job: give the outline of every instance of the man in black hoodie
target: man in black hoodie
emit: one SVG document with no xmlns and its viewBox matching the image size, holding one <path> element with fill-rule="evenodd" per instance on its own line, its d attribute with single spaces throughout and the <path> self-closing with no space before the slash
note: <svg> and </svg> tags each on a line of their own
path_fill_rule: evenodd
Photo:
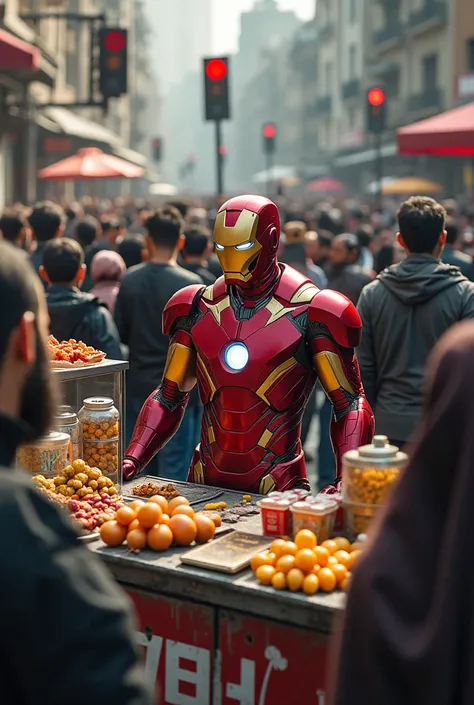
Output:
<svg viewBox="0 0 474 705">
<path fill-rule="evenodd" d="M 50 332 L 59 340 L 76 339 L 105 352 L 109 359 L 119 360 L 123 357 L 117 328 L 107 307 L 91 294 L 84 293 L 79 290 L 86 274 L 83 249 L 75 240 L 62 238 L 50 242 L 44 247 L 43 264 L 40 268 L 41 277 L 50 285 L 47 295 L 47 303 L 50 319 Z"/>
<path fill-rule="evenodd" d="M 367 398 L 375 412 L 377 433 L 386 435 L 399 446 L 410 440 L 420 416 L 422 387 L 425 365 L 428 355 L 442 334 L 451 326 L 461 320 L 474 317 L 474 284 L 464 277 L 458 268 L 443 263 L 439 260 L 446 240 L 445 220 L 446 216 L 444 208 L 431 198 L 413 197 L 401 205 L 398 215 L 399 232 L 396 238 L 408 255 L 405 260 L 386 269 L 362 291 L 358 305 L 363 324 L 362 342 L 357 351 L 363 383 Z"/>
</svg>

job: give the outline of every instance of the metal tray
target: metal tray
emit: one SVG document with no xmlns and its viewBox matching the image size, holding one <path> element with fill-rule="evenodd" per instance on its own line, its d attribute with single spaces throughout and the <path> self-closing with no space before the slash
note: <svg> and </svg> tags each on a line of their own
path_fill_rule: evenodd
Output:
<svg viewBox="0 0 474 705">
<path fill-rule="evenodd" d="M 181 494 L 189 500 L 191 506 L 203 503 L 209 503 L 222 496 L 225 492 L 217 488 L 201 485 L 151 476 L 143 476 L 126 484 L 123 489 L 123 497 L 126 499 L 147 499 L 132 494 L 133 487 L 143 484 L 147 482 L 151 482 L 162 485 L 172 484 Z"/>
<path fill-rule="evenodd" d="M 99 539 L 100 537 L 100 533 L 98 532 L 93 532 L 95 533 L 80 536 L 79 535 L 78 540 L 85 543 L 89 543 Z"/>
</svg>

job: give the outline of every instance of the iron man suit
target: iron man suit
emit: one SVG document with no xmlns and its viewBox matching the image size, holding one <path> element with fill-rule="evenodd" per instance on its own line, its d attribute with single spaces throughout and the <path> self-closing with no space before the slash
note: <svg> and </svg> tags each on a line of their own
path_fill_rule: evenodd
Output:
<svg viewBox="0 0 474 705">
<path fill-rule="evenodd" d="M 230 200 L 222 206 L 217 216 L 214 233 L 215 246 L 224 275 L 211 286 L 191 285 L 177 292 L 168 302 L 163 315 L 163 331 L 170 336 L 170 346 L 162 383 L 144 404 L 124 459 L 124 478 L 129 479 L 140 471 L 177 431 L 186 409 L 189 393 L 197 382 L 204 410 L 200 445 L 196 449 L 188 477 L 189 481 L 262 494 L 277 490 L 308 486 L 300 429 L 304 407 L 318 378 L 333 406 L 331 438 L 336 458 L 337 478 L 326 492 L 335 492 L 341 476 L 341 458 L 346 451 L 371 442 L 374 430 L 373 413 L 364 395 L 354 349 L 360 342 L 361 320 L 353 304 L 341 294 L 330 290 L 319 290 L 303 275 L 277 261 L 280 232 L 279 212 L 275 204 L 260 196 L 243 196 Z"/>
</svg>

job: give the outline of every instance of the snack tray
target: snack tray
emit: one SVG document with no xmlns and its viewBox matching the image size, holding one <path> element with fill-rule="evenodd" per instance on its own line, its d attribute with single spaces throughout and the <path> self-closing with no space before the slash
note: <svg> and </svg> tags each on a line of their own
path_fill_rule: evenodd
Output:
<svg viewBox="0 0 474 705">
<path fill-rule="evenodd" d="M 179 481 L 174 481 L 169 479 L 150 476 L 142 476 L 126 484 L 123 489 L 123 497 L 127 499 L 141 499 L 145 500 L 148 498 L 133 495 L 133 488 L 137 486 L 151 482 L 155 484 L 162 485 L 172 484 L 180 494 L 188 499 L 191 506 L 203 503 L 207 503 L 211 502 L 224 494 L 224 491 L 217 488 L 211 487 Z"/>
</svg>

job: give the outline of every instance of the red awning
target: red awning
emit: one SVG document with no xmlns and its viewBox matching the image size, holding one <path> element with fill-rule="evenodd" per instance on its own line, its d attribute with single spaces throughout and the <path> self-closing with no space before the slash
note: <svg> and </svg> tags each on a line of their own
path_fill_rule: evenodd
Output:
<svg viewBox="0 0 474 705">
<path fill-rule="evenodd" d="M 37 71 L 40 66 L 40 53 L 39 49 L 4 30 L 0 28 L 0 70 L 24 70 Z"/>
<path fill-rule="evenodd" d="M 399 154 L 406 155 L 434 155 L 457 156 L 474 156 L 474 103 L 469 104 L 399 129 L 397 131 L 397 141 Z"/>
</svg>

